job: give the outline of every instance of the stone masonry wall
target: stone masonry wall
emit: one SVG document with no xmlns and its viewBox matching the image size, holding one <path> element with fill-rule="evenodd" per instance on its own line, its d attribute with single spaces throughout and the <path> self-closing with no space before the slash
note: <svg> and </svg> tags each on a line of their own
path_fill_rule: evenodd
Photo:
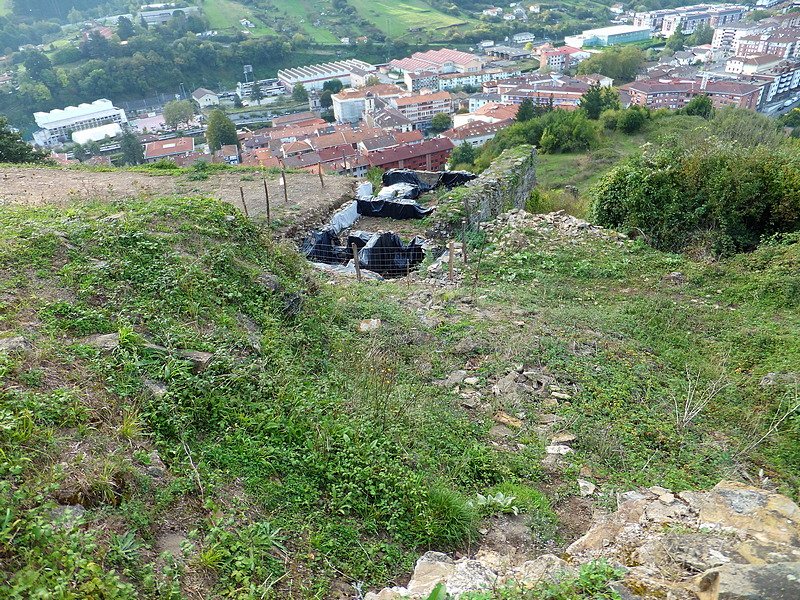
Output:
<svg viewBox="0 0 800 600">
<path fill-rule="evenodd" d="M 467 220 L 469 228 L 473 228 L 480 222 L 490 220 L 512 208 L 525 208 L 528 199 L 536 186 L 537 151 L 533 146 L 523 145 L 504 151 L 478 178 L 459 188 L 455 188 L 442 199 L 435 215 L 434 235 L 448 237 L 460 229 L 462 220 Z"/>
</svg>

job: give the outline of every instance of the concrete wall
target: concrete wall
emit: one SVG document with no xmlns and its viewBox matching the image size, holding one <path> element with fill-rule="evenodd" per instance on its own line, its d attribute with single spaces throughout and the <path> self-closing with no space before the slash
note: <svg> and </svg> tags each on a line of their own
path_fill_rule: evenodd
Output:
<svg viewBox="0 0 800 600">
<path fill-rule="evenodd" d="M 445 238 L 460 230 L 462 220 L 467 220 L 470 228 L 474 228 L 479 222 L 489 220 L 512 208 L 525 208 L 527 202 L 536 185 L 537 150 L 531 146 L 523 145 L 503 152 L 480 177 L 459 188 L 455 188 L 443 198 L 434 214 L 435 224 L 431 233 L 435 237 Z"/>
</svg>

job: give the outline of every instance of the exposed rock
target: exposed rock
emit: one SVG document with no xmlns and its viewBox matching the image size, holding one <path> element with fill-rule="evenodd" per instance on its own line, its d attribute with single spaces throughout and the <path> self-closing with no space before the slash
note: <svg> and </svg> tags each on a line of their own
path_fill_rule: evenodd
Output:
<svg viewBox="0 0 800 600">
<path fill-rule="evenodd" d="M 682 284 L 684 281 L 684 275 L 679 272 L 671 272 L 663 277 L 662 279 L 664 282 L 676 284 Z"/>
<path fill-rule="evenodd" d="M 566 432 L 562 432 L 551 437 L 551 444 L 562 444 L 571 442 L 576 439 L 576 435 Z"/>
<path fill-rule="evenodd" d="M 800 384 L 800 374 L 783 372 L 784 373 L 768 373 L 762 377 L 759 384 L 763 387 L 774 386 L 772 385 L 783 386 L 790 386 Z"/>
<path fill-rule="evenodd" d="M 143 379 L 143 386 L 146 392 L 153 398 L 158 398 L 163 396 L 167 393 L 168 389 L 166 384 L 148 379 Z"/>
<path fill-rule="evenodd" d="M 258 276 L 257 281 L 264 289 L 272 293 L 281 293 L 284 288 L 279 279 L 273 273 L 265 272 Z"/>
<path fill-rule="evenodd" d="M 800 562 L 769 565 L 724 565 L 705 572 L 697 581 L 699 600 L 797 600 L 800 596 Z"/>
<path fill-rule="evenodd" d="M 455 561 L 447 555 L 439 552 L 430 552 L 426 553 L 418 559 L 412 577 L 407 586 L 408 593 L 415 595 L 427 596 L 437 584 L 446 582 L 454 573 L 456 569 Z"/>
<path fill-rule="evenodd" d="M 800 545 L 800 508 L 786 496 L 737 482 L 722 481 L 711 490 L 700 509 L 699 518 L 700 525 L 742 532 L 761 541 L 772 541 L 794 545 Z"/>
<path fill-rule="evenodd" d="M 489 430 L 489 435 L 496 439 L 500 439 L 513 436 L 514 432 L 510 429 L 503 425 L 499 424 L 492 426 Z"/>
<path fill-rule="evenodd" d="M 447 592 L 457 597 L 461 594 L 470 591 L 492 588 L 497 581 L 498 577 L 494 571 L 476 560 L 467 560 L 456 563 L 454 572 L 446 581 Z"/>
<path fill-rule="evenodd" d="M 596 485 L 590 482 L 583 479 L 578 479 L 577 481 L 580 495 L 585 497 L 586 496 L 590 496 L 594 493 L 596 489 Z"/>
<path fill-rule="evenodd" d="M 479 382 L 479 378 L 475 377 L 466 377 L 463 382 L 468 385 L 477 385 Z"/>
<path fill-rule="evenodd" d="M 30 343 L 22 336 L 12 336 L 10 337 L 0 337 L 0 352 L 4 351 L 9 352 L 25 352 L 31 349 Z"/>
<path fill-rule="evenodd" d="M 574 572 L 576 568 L 560 558 L 552 554 L 544 554 L 531 561 L 527 561 L 520 567 L 516 571 L 514 575 L 515 579 L 523 583 L 534 584 L 545 581 L 554 581 L 559 577 L 565 574 L 570 574 Z"/>
<path fill-rule="evenodd" d="M 81 503 L 69 505 L 58 505 L 49 511 L 55 527 L 61 529 L 70 530 L 79 526 L 83 521 L 85 509 Z"/>
<path fill-rule="evenodd" d="M 366 319 L 359 322 L 358 327 L 358 331 L 363 333 L 372 331 L 376 330 L 380 328 L 382 323 L 380 319 Z"/>
<path fill-rule="evenodd" d="M 192 369 L 193 373 L 198 373 L 204 371 L 208 366 L 214 355 L 213 353 L 191 350 L 179 350 L 179 355 L 182 359 L 192 362 Z"/>
<path fill-rule="evenodd" d="M 569 394 L 561 392 L 551 392 L 551 396 L 552 396 L 558 399 L 564 400 L 568 400 L 572 398 L 573 397 Z"/>
<path fill-rule="evenodd" d="M 470 355 L 478 353 L 484 348 L 485 344 L 471 337 L 466 337 L 461 340 L 453 347 L 452 352 L 458 355 Z"/>
<path fill-rule="evenodd" d="M 517 428 L 521 428 L 524 424 L 521 420 L 514 417 L 508 414 L 503 411 L 500 411 L 494 415 L 494 421 L 501 424 L 511 427 Z"/>
<path fill-rule="evenodd" d="M 550 454 L 564 455 L 575 451 L 571 447 L 564 445 L 550 445 L 545 447 L 545 453 Z"/>
<path fill-rule="evenodd" d="M 565 417 L 562 417 L 556 414 L 539 414 L 538 417 L 538 422 L 541 424 L 551 424 L 559 421 L 563 421 Z"/>
<path fill-rule="evenodd" d="M 110 352 L 118 348 L 119 348 L 119 333 L 110 333 L 108 334 L 97 334 L 84 337 L 79 340 L 81 344 L 97 348 L 105 352 Z"/>
<path fill-rule="evenodd" d="M 467 372 L 463 370 L 458 370 L 449 374 L 447 378 L 444 381 L 444 386 L 451 387 L 460 383 L 464 381 L 467 375 Z"/>
</svg>

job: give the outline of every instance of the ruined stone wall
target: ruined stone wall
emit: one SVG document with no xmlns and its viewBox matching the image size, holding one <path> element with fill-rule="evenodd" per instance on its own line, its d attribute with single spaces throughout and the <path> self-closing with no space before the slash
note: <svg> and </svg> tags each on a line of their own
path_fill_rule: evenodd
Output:
<svg viewBox="0 0 800 600">
<path fill-rule="evenodd" d="M 505 151 L 476 179 L 464 186 L 453 190 L 446 195 L 440 203 L 435 215 L 434 233 L 444 237 L 449 236 L 460 229 L 462 220 L 467 220 L 469 228 L 473 228 L 480 222 L 490 220 L 512 208 L 525 208 L 528 199 L 536 186 L 537 151 L 533 146 L 523 145 Z"/>
</svg>

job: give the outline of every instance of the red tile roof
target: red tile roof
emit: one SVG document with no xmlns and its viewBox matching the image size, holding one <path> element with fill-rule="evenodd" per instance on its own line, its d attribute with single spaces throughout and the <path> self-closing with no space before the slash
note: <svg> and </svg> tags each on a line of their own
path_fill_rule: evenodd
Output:
<svg viewBox="0 0 800 600">
<path fill-rule="evenodd" d="M 453 142 L 447 138 L 436 138 L 417 144 L 413 144 L 382 151 L 373 152 L 368 155 L 369 161 L 373 166 L 379 166 L 413 158 L 419 157 L 440 152 L 450 152 L 454 147 Z"/>
</svg>

